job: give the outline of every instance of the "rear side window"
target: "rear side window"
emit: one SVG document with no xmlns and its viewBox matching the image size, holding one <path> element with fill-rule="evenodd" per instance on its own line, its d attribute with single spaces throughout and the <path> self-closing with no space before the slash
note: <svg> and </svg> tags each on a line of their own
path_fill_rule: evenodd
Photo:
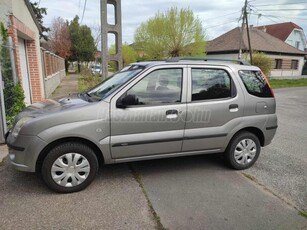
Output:
<svg viewBox="0 0 307 230">
<path fill-rule="evenodd" d="M 249 94 L 259 97 L 274 97 L 273 95 L 270 87 L 266 81 L 264 76 L 262 75 L 260 71 L 254 71 L 240 70 L 239 73 L 240 77 L 244 84 L 246 89 L 247 90 Z"/>
<path fill-rule="evenodd" d="M 228 98 L 234 96 L 235 92 L 233 88 L 231 79 L 228 74 L 225 70 L 217 69 L 196 69 L 192 68 L 192 101 L 206 100 L 215 99 L 219 99 Z"/>
</svg>

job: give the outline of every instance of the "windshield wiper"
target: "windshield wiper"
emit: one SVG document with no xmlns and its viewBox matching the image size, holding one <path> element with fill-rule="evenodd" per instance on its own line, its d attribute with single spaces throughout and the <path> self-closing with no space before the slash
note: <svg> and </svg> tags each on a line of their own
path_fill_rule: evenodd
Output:
<svg viewBox="0 0 307 230">
<path fill-rule="evenodd" d="M 82 92 L 84 93 L 80 93 L 79 96 L 79 97 L 85 100 L 86 101 L 91 101 L 91 99 L 89 99 L 93 96 L 87 92 Z"/>
</svg>

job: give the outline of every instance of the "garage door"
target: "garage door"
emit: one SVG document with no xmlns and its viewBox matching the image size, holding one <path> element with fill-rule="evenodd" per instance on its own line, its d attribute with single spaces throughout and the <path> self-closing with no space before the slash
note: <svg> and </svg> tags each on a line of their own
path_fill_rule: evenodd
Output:
<svg viewBox="0 0 307 230">
<path fill-rule="evenodd" d="M 24 39 L 19 38 L 18 41 L 19 48 L 20 62 L 21 71 L 22 79 L 22 85 L 24 92 L 25 97 L 25 101 L 26 105 L 30 105 L 31 103 L 31 92 L 30 81 L 28 65 L 26 48 Z"/>
</svg>

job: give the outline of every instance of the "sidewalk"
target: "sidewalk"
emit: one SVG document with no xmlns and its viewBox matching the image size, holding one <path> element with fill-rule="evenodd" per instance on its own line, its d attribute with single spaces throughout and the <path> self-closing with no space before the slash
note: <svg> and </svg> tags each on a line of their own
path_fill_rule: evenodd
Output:
<svg viewBox="0 0 307 230">
<path fill-rule="evenodd" d="M 70 74 L 65 77 L 64 77 L 62 81 L 55 91 L 52 94 L 49 98 L 57 98 L 66 96 L 70 94 L 77 93 L 79 92 L 78 87 L 78 79 L 79 75 L 77 74 Z"/>
<path fill-rule="evenodd" d="M 70 94 L 77 93 L 78 93 L 78 79 L 79 75 L 75 74 L 70 74 L 66 76 L 65 76 L 60 84 L 50 97 L 51 98 L 56 98 L 63 97 Z M 0 163 L 2 162 L 4 158 L 8 155 L 8 150 L 6 145 L 4 144 L 5 145 L 0 145 Z"/>
</svg>

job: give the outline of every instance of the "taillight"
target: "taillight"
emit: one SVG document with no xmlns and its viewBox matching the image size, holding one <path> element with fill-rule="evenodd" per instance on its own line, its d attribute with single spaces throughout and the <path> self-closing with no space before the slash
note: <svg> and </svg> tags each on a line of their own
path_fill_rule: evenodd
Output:
<svg viewBox="0 0 307 230">
<path fill-rule="evenodd" d="M 265 74 L 261 71 L 261 74 L 262 76 L 269 88 L 273 97 L 275 97 L 273 90 Z"/>
</svg>

